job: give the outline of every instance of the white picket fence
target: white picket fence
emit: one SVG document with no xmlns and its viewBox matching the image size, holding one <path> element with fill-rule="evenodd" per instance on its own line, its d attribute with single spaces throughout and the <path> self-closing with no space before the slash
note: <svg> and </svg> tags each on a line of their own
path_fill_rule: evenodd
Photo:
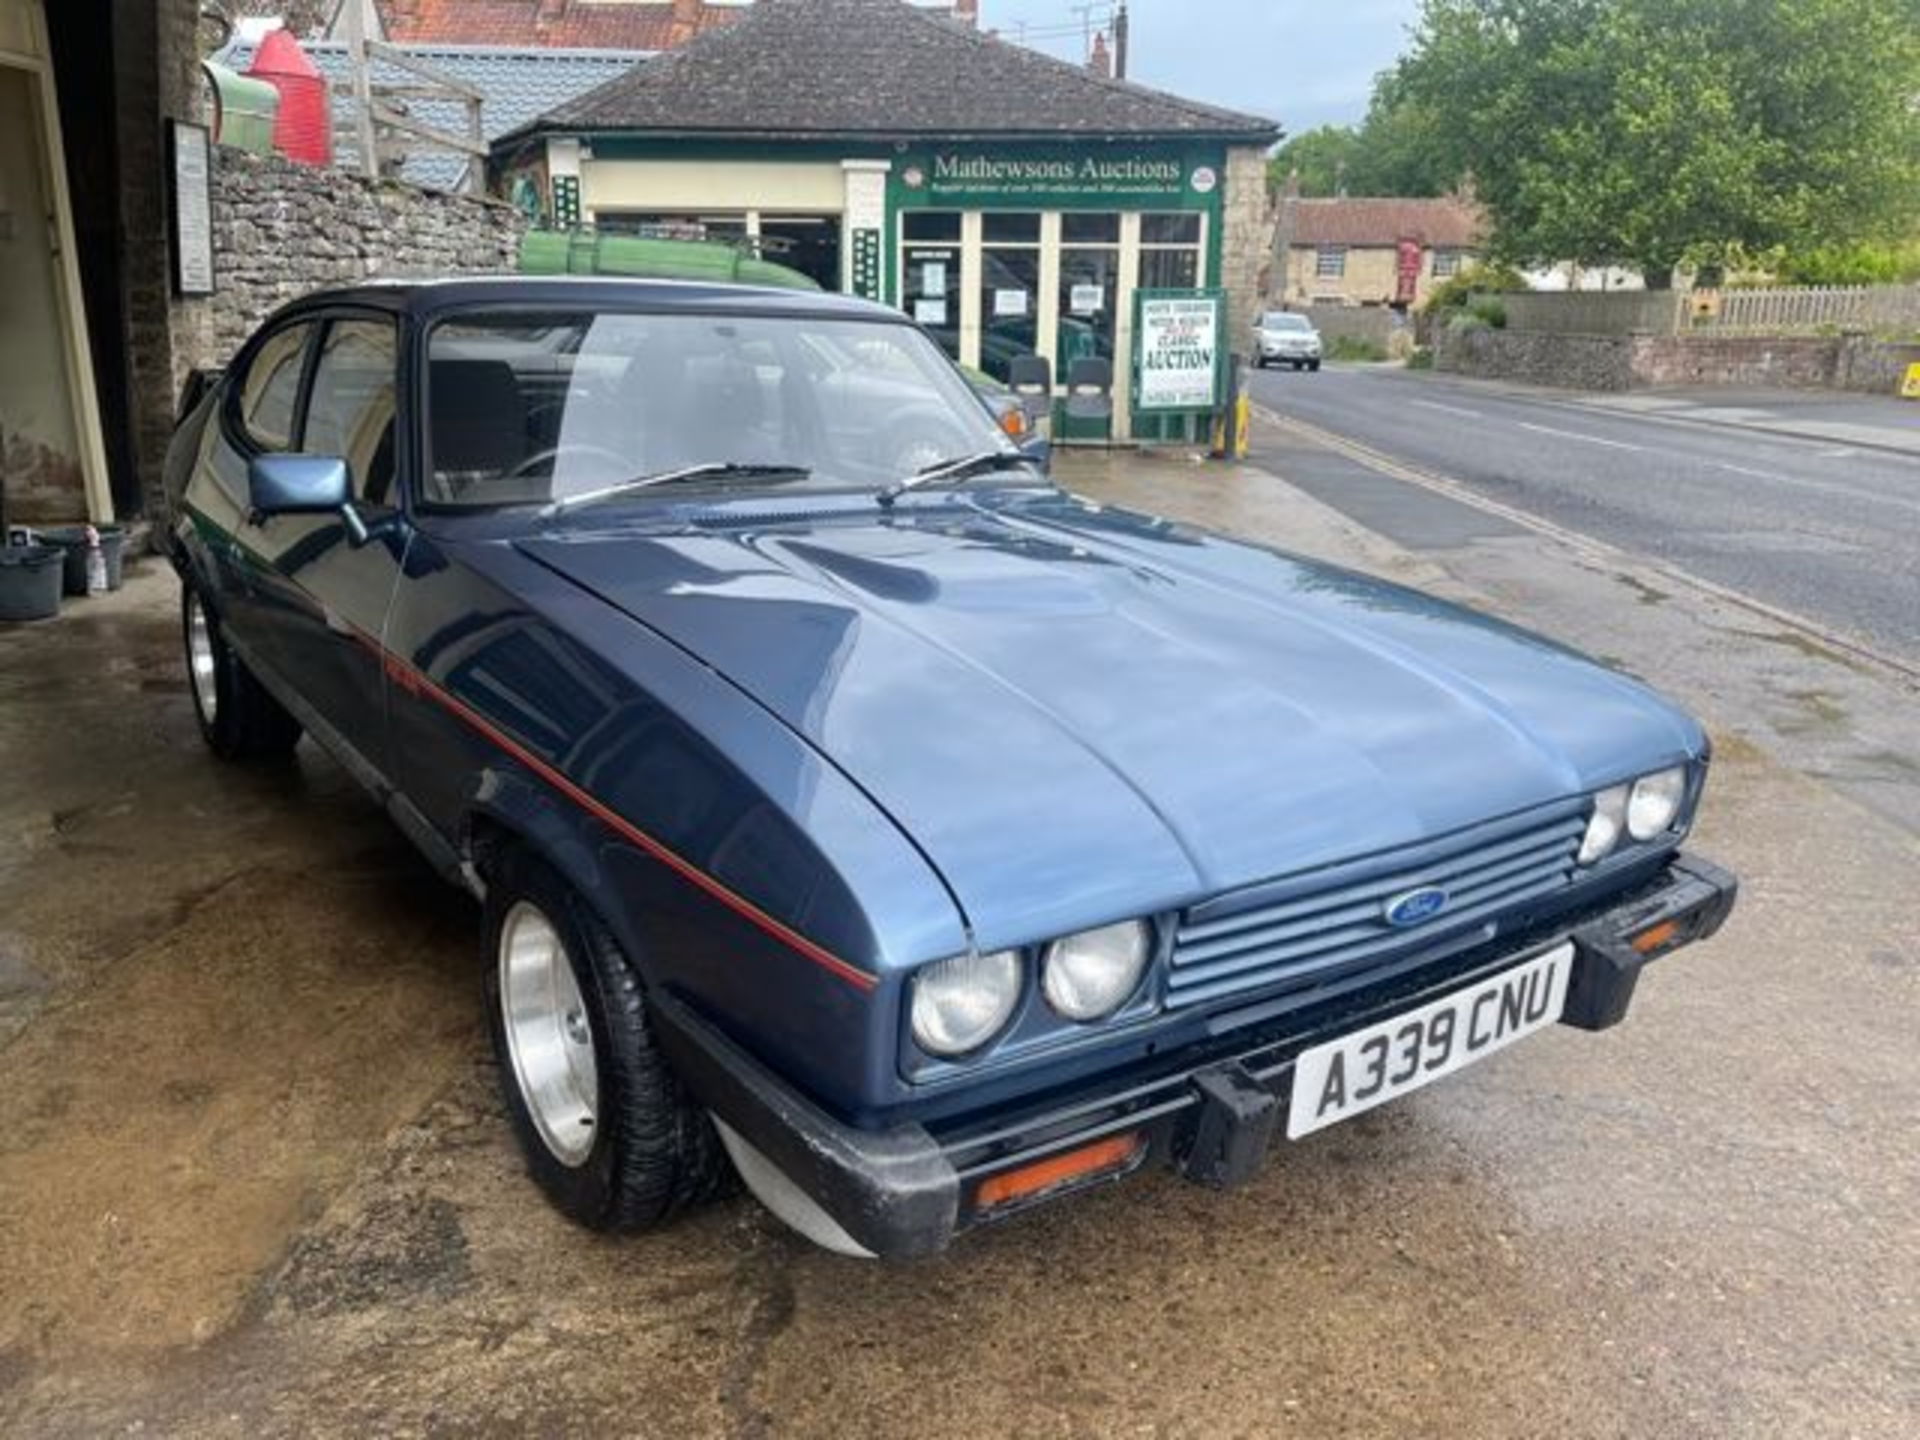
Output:
<svg viewBox="0 0 1920 1440">
<path fill-rule="evenodd" d="M 1897 331 L 1920 328 L 1920 285 L 1848 287 L 1786 287 L 1693 292 L 1691 329 L 1726 335 L 1772 335 Z M 1717 301 L 1717 310 L 1711 308 L 1710 296 Z"/>
<path fill-rule="evenodd" d="M 1501 296 L 1511 329 L 1556 334 L 1622 335 L 1639 332 L 1655 335 L 1691 334 L 1741 336 L 1837 334 L 1850 331 L 1898 335 L 1920 332 L 1920 285 L 1850 287 L 1785 287 L 1655 292 L 1536 292 Z"/>
</svg>

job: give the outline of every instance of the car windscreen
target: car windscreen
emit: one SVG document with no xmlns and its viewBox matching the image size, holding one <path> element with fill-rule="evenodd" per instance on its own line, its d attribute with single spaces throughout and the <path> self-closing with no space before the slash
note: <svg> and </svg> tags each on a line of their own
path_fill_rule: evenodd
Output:
<svg viewBox="0 0 1920 1440">
<path fill-rule="evenodd" d="M 905 324 L 792 315 L 597 312 L 565 314 L 476 314 L 444 319 L 431 330 L 426 386 L 428 461 L 424 497 L 434 505 L 483 506 L 564 502 L 649 476 L 687 476 L 687 485 L 743 490 L 772 483 L 820 488 L 876 488 L 957 459 L 1012 448 L 983 405 L 943 353 L 919 331 Z"/>
<path fill-rule="evenodd" d="M 1311 323 L 1304 316 L 1288 313 L 1272 313 L 1265 316 L 1263 323 L 1264 327 L 1270 330 L 1296 332 L 1309 332 L 1312 328 Z"/>
</svg>

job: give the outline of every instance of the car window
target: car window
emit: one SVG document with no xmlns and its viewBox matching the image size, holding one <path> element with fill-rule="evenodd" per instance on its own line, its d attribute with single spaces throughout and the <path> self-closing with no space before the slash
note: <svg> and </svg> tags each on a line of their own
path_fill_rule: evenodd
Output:
<svg viewBox="0 0 1920 1440">
<path fill-rule="evenodd" d="M 825 488 L 882 487 L 940 462 L 1011 448 L 967 384 L 936 345 L 911 324 L 804 316 L 605 313 L 467 317 L 444 320 L 431 333 L 427 386 L 429 469 L 424 489 L 430 502 L 459 505 L 529 504 L 564 499 L 650 475 L 708 466 L 780 467 L 780 483 Z M 767 476 L 734 476 L 712 482 L 730 490 L 772 483 Z"/>
<path fill-rule="evenodd" d="M 357 497 L 376 504 L 387 500 L 393 477 L 397 331 L 392 321 L 333 321 L 328 328 L 314 373 L 302 443 L 305 453 L 343 457 L 348 463 Z"/>
<path fill-rule="evenodd" d="M 1293 313 L 1277 312 L 1266 315 L 1264 323 L 1267 329 L 1296 332 L 1306 332 L 1312 328 L 1310 322 L 1304 317 Z"/>
<path fill-rule="evenodd" d="M 295 413 L 306 345 L 314 326 L 303 322 L 273 333 L 258 350 L 243 379 L 241 389 L 241 417 L 249 436 L 258 447 L 269 450 L 288 450 L 293 444 Z"/>
</svg>

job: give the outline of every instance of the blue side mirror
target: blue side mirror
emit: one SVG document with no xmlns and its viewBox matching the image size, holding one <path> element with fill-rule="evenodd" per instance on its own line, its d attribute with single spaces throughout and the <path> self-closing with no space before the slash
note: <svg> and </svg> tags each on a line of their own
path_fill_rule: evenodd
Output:
<svg viewBox="0 0 1920 1440">
<path fill-rule="evenodd" d="M 342 458 L 293 454 L 272 454 L 255 457 L 249 465 L 249 490 L 252 509 L 262 516 L 286 514 L 321 514 L 338 512 L 352 500 L 350 477 L 346 462 Z"/>
</svg>

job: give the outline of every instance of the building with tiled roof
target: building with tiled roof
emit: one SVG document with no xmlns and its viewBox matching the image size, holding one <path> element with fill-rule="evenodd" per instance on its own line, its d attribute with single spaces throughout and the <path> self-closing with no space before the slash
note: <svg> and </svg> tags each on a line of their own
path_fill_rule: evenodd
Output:
<svg viewBox="0 0 1920 1440">
<path fill-rule="evenodd" d="M 495 191 L 543 195 L 554 225 L 724 240 L 751 246 L 823 283 L 906 309 L 961 361 L 1005 378 L 1016 356 L 1040 354 L 1063 382 L 1078 361 L 1111 365 L 1117 388 L 1112 435 L 1149 437 L 1154 425 L 1129 409 L 1140 292 L 1226 290 L 1235 310 L 1227 336 L 1250 331 L 1270 242 L 1264 164 L 1280 130 L 1273 121 L 1123 81 L 1030 51 L 979 29 L 968 5 L 946 15 L 899 0 L 758 0 L 735 19 L 550 112 L 493 145 Z"/>
<path fill-rule="evenodd" d="M 400 45 L 471 45 L 501 47 L 659 51 L 669 49 L 734 20 L 742 11 L 740 0 L 720 4 L 706 0 L 378 0 L 377 9 L 385 39 Z"/>
<path fill-rule="evenodd" d="M 1460 196 L 1432 198 L 1350 197 L 1308 199 L 1283 195 L 1279 222 L 1289 259 L 1283 297 L 1290 303 L 1418 306 L 1437 282 L 1443 282 L 1480 257 L 1486 231 L 1485 213 L 1472 199 Z"/>
<path fill-rule="evenodd" d="M 385 39 L 404 45 L 466 45 L 638 50 L 652 52 L 670 49 L 739 18 L 754 0 L 376 0 L 376 16 Z M 914 0 L 920 6 L 972 23 L 977 14 L 978 0 Z"/>
</svg>

